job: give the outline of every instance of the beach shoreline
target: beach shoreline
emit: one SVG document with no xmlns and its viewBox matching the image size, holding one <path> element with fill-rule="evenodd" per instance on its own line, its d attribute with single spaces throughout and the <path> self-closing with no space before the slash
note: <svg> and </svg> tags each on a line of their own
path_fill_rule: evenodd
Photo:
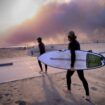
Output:
<svg viewBox="0 0 105 105">
<path fill-rule="evenodd" d="M 89 84 L 91 102 L 86 101 L 85 98 L 85 92 L 82 84 L 78 77 L 76 71 L 72 78 L 72 90 L 71 94 L 65 93 L 64 90 L 65 89 L 67 88 L 66 81 L 66 71 L 58 72 L 59 70 L 55 68 L 48 67 L 48 74 L 46 74 L 44 73 L 37 76 L 35 76 L 36 74 L 34 73 L 37 73 L 39 74 L 40 69 L 37 62 L 37 58 L 34 63 L 27 63 L 27 68 L 29 65 L 31 69 L 34 74 L 33 77 L 29 77 L 22 79 L 17 80 L 9 82 L 1 83 L 0 86 L 0 105 L 105 105 L 105 84 L 104 82 L 105 78 L 104 73 L 105 75 L 105 67 L 100 68 L 88 71 L 85 71 L 85 76 Z M 27 59 L 26 50 L 19 50 L 19 52 L 18 53 L 16 49 L 13 53 L 13 50 L 10 50 L 6 51 L 5 49 L 6 55 L 6 57 L 2 57 L 5 55 L 3 51 L 2 53 L 0 50 L 0 57 L 2 61 L 5 59 L 16 59 L 18 58 L 20 60 L 21 57 Z M 93 45 L 95 46 L 85 45 L 87 46 L 82 45 L 82 49 L 87 50 L 92 49 L 96 51 L 99 46 L 99 50 L 97 51 L 105 51 L 105 50 L 102 45 Z M 17 62 L 16 60 L 16 64 L 19 62 L 18 67 L 20 63 L 23 67 L 19 72 L 23 70 L 24 70 L 23 61 L 19 61 Z M 34 57 L 27 57 L 30 59 L 34 59 Z M 62 46 L 57 49 L 59 49 L 63 48 Z M 6 67 L 10 70 L 13 70 L 8 67 Z M 53 48 L 57 48 L 59 46 L 57 46 Z M 14 69 L 12 72 L 15 71 Z M 30 65 L 32 65 L 34 66 L 30 66 Z M 7 73 L 8 75 L 10 74 L 8 73 Z"/>
</svg>

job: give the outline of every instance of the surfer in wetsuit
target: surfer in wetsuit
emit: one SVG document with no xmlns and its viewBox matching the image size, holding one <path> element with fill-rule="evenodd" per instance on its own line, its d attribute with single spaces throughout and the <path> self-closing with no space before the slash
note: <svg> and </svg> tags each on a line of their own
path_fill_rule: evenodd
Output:
<svg viewBox="0 0 105 105">
<path fill-rule="evenodd" d="M 68 90 L 66 91 L 71 92 L 71 77 L 74 73 L 75 72 L 74 67 L 76 57 L 75 50 L 80 50 L 80 45 L 78 41 L 76 39 L 75 33 L 72 31 L 70 31 L 68 35 L 68 39 L 70 42 L 68 45 L 68 49 L 70 50 L 71 56 L 71 63 L 70 68 L 72 69 L 68 69 L 67 72 L 66 76 L 67 84 L 67 88 Z M 86 94 L 86 99 L 87 99 L 91 98 L 89 96 L 89 89 L 88 84 L 84 76 L 84 74 L 83 70 L 77 70 L 77 73 L 80 79 L 81 80 L 85 90 Z"/>
<path fill-rule="evenodd" d="M 46 52 L 45 50 L 45 46 L 43 42 L 42 43 L 42 38 L 40 37 L 38 37 L 37 40 L 40 53 L 40 55 L 41 55 Z M 43 72 L 43 70 L 41 62 L 38 60 L 38 61 L 41 71 L 39 72 Z M 45 65 L 45 73 L 47 73 L 47 65 Z"/>
</svg>

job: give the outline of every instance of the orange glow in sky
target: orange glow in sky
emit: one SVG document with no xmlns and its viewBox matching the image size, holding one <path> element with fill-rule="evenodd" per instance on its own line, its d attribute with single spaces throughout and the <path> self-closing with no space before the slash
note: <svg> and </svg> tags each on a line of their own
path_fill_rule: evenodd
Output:
<svg viewBox="0 0 105 105">
<path fill-rule="evenodd" d="M 1 8 L 0 14 L 1 12 L 0 19 L 0 25 L 1 29 L 0 27 L 0 32 L 6 31 L 5 30 L 10 28 L 16 25 L 20 24 L 25 21 L 32 18 L 32 17 L 36 15 L 39 9 L 43 4 L 42 0 L 15 0 L 14 2 L 11 0 L 8 2 L 8 0 L 5 0 L 3 4 L 1 4 L 0 10 Z"/>
</svg>

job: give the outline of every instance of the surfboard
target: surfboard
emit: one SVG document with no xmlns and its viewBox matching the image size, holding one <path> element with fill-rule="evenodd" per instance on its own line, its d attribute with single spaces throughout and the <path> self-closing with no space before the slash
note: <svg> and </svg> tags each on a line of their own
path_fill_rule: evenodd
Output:
<svg viewBox="0 0 105 105">
<path fill-rule="evenodd" d="M 78 50 L 74 53 L 76 53 L 76 60 L 74 65 L 74 69 L 77 70 L 89 70 L 101 67 L 105 65 L 105 57 L 97 53 L 96 53 L 85 51 Z M 70 50 L 62 50 L 60 51 L 52 51 L 45 53 L 42 55 L 38 57 L 38 61 L 39 60 L 43 63 L 48 65 L 49 66 L 61 69 L 65 69 L 64 70 L 70 69 L 71 59 L 71 57 Z"/>
</svg>

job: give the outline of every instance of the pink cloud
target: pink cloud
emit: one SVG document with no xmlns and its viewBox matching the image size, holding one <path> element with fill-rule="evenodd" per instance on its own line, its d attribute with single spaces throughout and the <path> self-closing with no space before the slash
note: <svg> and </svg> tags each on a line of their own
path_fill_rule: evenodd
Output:
<svg viewBox="0 0 105 105">
<path fill-rule="evenodd" d="M 65 35 L 69 32 L 69 30 L 73 29 L 80 35 L 84 33 L 84 35 L 88 35 L 86 36 L 92 35 L 91 38 L 95 39 L 95 34 L 98 38 L 98 36 L 96 35 L 101 33 L 102 37 L 104 33 L 105 35 L 105 20 L 104 22 L 105 16 L 105 7 L 100 5 L 97 1 L 93 3 L 92 1 L 88 2 L 81 0 L 74 0 L 68 4 L 67 3 L 63 4 L 51 3 L 47 5 L 42 7 L 42 8 L 37 15 L 38 16 L 33 17 L 33 19 L 31 20 L 29 20 L 18 26 L 13 29 L 12 30 L 9 34 L 9 38 L 6 40 L 8 43 L 19 44 L 21 43 L 33 41 L 39 36 L 46 38 L 51 38 L 56 39 L 56 36 L 58 35 L 60 36 L 61 34 L 61 37 Z M 84 4 L 87 3 L 86 5 Z"/>
</svg>

